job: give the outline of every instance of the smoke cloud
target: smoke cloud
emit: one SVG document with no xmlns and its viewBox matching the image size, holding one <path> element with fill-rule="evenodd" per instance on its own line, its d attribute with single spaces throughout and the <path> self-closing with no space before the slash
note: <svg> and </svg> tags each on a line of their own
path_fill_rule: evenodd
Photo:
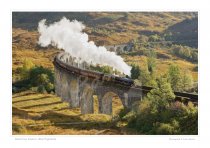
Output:
<svg viewBox="0 0 210 148">
<path fill-rule="evenodd" d="M 43 47 L 48 47 L 46 46 L 50 45 L 54 46 L 60 49 L 63 49 L 74 57 L 81 60 L 81 61 L 85 61 L 88 63 L 104 65 L 108 65 L 121 72 L 125 74 L 130 76 L 130 72 L 131 68 L 130 66 L 126 64 L 121 56 L 116 55 L 116 53 L 114 52 L 107 51 L 106 47 L 101 46 L 97 47 L 93 41 L 88 41 L 88 35 L 82 31 L 86 28 L 85 27 L 82 23 L 76 20 L 71 21 L 64 17 L 58 22 L 48 25 L 46 25 L 46 19 L 40 21 L 38 26 L 38 30 L 40 35 L 38 43 Z"/>
</svg>

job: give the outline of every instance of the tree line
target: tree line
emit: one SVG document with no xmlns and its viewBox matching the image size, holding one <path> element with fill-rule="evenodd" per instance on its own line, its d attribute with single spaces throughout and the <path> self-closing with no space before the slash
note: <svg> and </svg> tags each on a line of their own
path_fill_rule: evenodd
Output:
<svg viewBox="0 0 210 148">
<path fill-rule="evenodd" d="M 179 66 L 175 64 L 171 64 L 168 69 L 166 73 L 159 76 L 157 74 L 155 71 L 156 65 L 156 61 L 154 57 L 148 57 L 147 59 L 146 66 L 147 64 L 146 69 L 141 67 L 137 65 L 132 65 L 131 74 L 131 78 L 134 79 L 137 85 L 141 85 L 155 87 L 159 84 L 157 82 L 160 77 L 161 77 L 165 78 L 172 88 L 173 91 L 189 92 L 195 87 L 193 78 L 190 72 L 186 70 L 182 72 Z M 193 90 L 196 91 L 198 90 Z"/>
</svg>

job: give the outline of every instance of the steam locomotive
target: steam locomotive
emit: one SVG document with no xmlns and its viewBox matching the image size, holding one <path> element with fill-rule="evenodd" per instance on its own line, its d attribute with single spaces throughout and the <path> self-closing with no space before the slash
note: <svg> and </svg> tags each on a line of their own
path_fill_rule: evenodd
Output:
<svg viewBox="0 0 210 148">
<path fill-rule="evenodd" d="M 118 76 L 105 74 L 100 72 L 94 71 L 83 69 L 81 69 L 77 67 L 66 64 L 65 62 L 61 60 L 62 53 L 60 54 L 59 54 L 54 58 L 54 62 L 53 62 L 56 67 L 58 67 L 67 71 L 70 72 L 80 75 L 82 75 L 90 78 L 97 79 L 103 81 L 108 81 L 120 84 L 126 86 L 130 87 L 134 85 L 134 81 L 132 79 L 120 77 Z"/>
</svg>

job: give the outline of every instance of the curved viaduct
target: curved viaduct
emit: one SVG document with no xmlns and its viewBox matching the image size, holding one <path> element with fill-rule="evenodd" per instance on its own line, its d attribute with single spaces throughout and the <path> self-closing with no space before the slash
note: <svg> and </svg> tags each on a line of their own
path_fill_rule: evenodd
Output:
<svg viewBox="0 0 210 148">
<path fill-rule="evenodd" d="M 133 80 L 112 75 L 107 75 L 103 73 L 98 72 L 89 70 L 87 70 L 87 64 L 83 62 L 83 63 L 79 64 L 75 62 L 73 58 L 67 53 L 61 52 L 56 56 L 54 60 L 55 74 L 55 92 L 57 96 L 61 97 L 63 101 L 69 102 L 71 108 L 80 107 L 81 109 L 81 114 L 87 114 L 94 113 L 94 102 L 93 95 L 97 95 L 98 101 L 98 107 L 99 113 L 108 114 L 112 114 L 112 97 L 117 96 L 120 98 L 124 108 L 131 108 L 132 104 L 136 101 L 141 99 L 144 95 L 153 88 L 143 86 L 141 87 L 135 87 Z M 197 95 L 187 94 L 185 93 L 175 92 L 176 98 L 183 97 L 194 100 L 195 103 L 197 99 Z"/>
</svg>

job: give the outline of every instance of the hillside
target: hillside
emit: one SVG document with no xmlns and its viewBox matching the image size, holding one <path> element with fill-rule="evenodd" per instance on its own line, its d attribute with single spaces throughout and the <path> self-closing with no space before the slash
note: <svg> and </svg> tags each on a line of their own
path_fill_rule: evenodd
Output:
<svg viewBox="0 0 210 148">
<path fill-rule="evenodd" d="M 168 12 L 112 12 L 77 12 L 79 13 L 57 12 L 46 13 L 44 12 L 35 12 L 37 13 L 29 12 L 26 13 L 22 12 L 13 12 L 13 17 L 12 22 L 13 28 L 20 28 L 28 30 L 37 30 L 37 26 L 39 21 L 43 19 L 47 19 L 47 23 L 49 23 L 60 20 L 64 16 L 71 20 L 75 19 L 82 22 L 87 26 L 86 31 L 90 36 L 90 39 L 95 41 L 98 44 L 103 44 L 107 45 L 127 43 L 133 39 L 137 38 L 142 35 L 149 35 L 157 33 L 160 33 L 165 30 L 170 26 L 174 25 L 181 22 L 186 19 L 190 19 L 197 16 L 197 13 L 188 13 L 182 12 L 178 13 Z"/>
<path fill-rule="evenodd" d="M 197 17 L 190 19 L 186 19 L 179 23 L 173 25 L 169 27 L 165 30 L 165 34 L 170 34 L 170 37 L 168 37 L 168 40 L 172 40 L 177 41 L 184 45 L 192 46 L 193 47 L 198 48 L 198 18 Z"/>
</svg>

